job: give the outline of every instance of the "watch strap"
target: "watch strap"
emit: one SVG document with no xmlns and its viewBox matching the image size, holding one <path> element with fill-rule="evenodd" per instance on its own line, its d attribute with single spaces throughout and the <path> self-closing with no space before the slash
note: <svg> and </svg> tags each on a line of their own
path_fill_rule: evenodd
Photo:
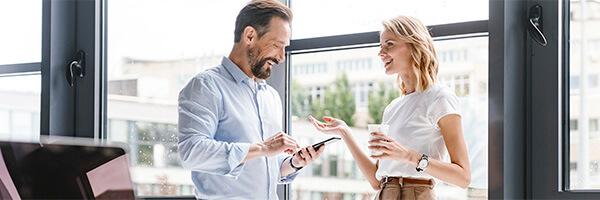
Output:
<svg viewBox="0 0 600 200">
<path fill-rule="evenodd" d="M 290 166 L 297 171 L 301 170 L 303 167 L 298 167 L 294 166 L 294 165 L 292 161 L 293 157 L 292 155 L 289 160 Z"/>
</svg>

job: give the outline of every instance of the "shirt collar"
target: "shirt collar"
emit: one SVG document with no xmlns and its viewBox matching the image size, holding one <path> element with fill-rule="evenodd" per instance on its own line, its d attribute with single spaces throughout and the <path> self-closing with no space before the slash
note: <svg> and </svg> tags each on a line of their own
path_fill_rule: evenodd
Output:
<svg viewBox="0 0 600 200">
<path fill-rule="evenodd" d="M 223 57 L 221 65 L 222 64 L 225 68 L 231 75 L 236 82 L 237 83 L 243 82 L 244 80 L 248 81 L 251 79 L 234 63 L 228 58 L 227 57 Z M 267 88 L 266 85 L 267 85 L 266 81 L 262 79 L 259 79 L 256 81 L 258 90 L 262 90 Z"/>
<path fill-rule="evenodd" d="M 267 86 L 266 88 L 267 84 L 265 80 L 261 79 L 257 81 L 257 84 L 258 90 L 263 90 L 267 88 Z"/>
<path fill-rule="evenodd" d="M 237 83 L 239 83 L 245 80 L 250 79 L 235 63 L 228 58 L 224 56 L 221 63 L 230 74 Z"/>
</svg>

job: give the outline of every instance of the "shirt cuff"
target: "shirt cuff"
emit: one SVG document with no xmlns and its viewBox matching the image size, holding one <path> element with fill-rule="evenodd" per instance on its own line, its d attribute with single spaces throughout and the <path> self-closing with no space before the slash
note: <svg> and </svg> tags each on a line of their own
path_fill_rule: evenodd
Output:
<svg viewBox="0 0 600 200">
<path fill-rule="evenodd" d="M 288 184 L 292 182 L 297 176 L 299 174 L 300 170 L 298 170 L 285 176 L 279 178 L 279 184 Z M 281 164 L 280 169 L 284 164 L 288 164 L 289 163 L 288 159 L 292 157 L 291 156 L 286 158 L 285 158 Z"/>
<path fill-rule="evenodd" d="M 241 174 L 245 165 L 245 162 L 243 162 L 249 151 L 251 144 L 247 143 L 237 143 L 235 144 L 234 144 L 230 152 L 228 160 L 228 163 L 230 171 L 226 175 L 229 176 L 236 178 Z"/>
</svg>

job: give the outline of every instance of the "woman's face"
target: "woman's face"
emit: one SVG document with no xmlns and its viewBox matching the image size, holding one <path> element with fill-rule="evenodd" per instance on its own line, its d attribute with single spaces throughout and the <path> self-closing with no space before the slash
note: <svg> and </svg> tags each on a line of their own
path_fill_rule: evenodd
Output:
<svg viewBox="0 0 600 200">
<path fill-rule="evenodd" d="M 411 50 L 409 46 L 406 42 L 400 41 L 394 34 L 387 30 L 386 30 L 381 33 L 380 40 L 380 48 L 379 55 L 384 65 L 386 74 L 390 75 L 402 72 L 408 73 L 411 69 L 410 68 Z"/>
</svg>

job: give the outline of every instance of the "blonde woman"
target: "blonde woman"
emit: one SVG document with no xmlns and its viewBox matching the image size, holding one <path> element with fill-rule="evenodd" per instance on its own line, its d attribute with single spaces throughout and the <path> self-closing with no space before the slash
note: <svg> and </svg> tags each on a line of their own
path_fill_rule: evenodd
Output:
<svg viewBox="0 0 600 200">
<path fill-rule="evenodd" d="M 449 89 L 437 84 L 436 77 L 438 70 L 438 64 L 432 38 L 427 29 L 420 21 L 412 17 L 400 16 L 383 22 L 383 30 L 380 34 L 380 43 L 381 47 L 379 54 L 388 75 L 397 74 L 402 95 L 387 106 L 383 114 L 383 124 L 389 125 L 389 130 L 387 135 L 377 132 L 371 133 L 372 138 L 369 142 L 369 149 L 383 152 L 380 156 L 368 155 L 362 151 L 352 135 L 352 131 L 343 120 L 327 117 L 323 117 L 324 123 L 310 117 L 313 124 L 320 131 L 329 134 L 339 135 L 344 141 L 357 163 L 361 171 L 374 189 L 378 190 L 376 199 L 435 199 L 434 189 L 435 183 L 434 179 L 465 188 L 470 184 L 470 167 L 467 150 L 462 131 L 461 118 L 457 107 L 459 103 L 457 97 Z M 373 161 L 370 157 L 378 161 Z"/>
</svg>

